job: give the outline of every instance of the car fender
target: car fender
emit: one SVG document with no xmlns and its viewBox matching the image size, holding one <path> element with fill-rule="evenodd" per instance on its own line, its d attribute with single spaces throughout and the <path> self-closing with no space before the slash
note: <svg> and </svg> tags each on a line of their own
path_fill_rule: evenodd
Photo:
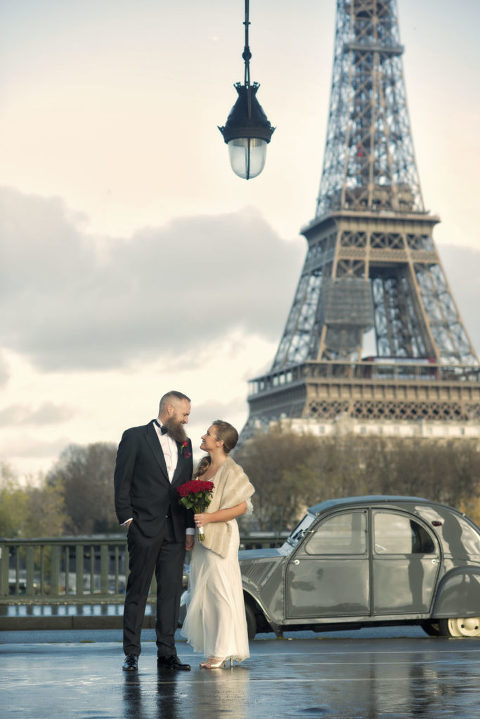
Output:
<svg viewBox="0 0 480 719">
<path fill-rule="evenodd" d="M 480 616 L 480 567 L 461 567 L 449 571 L 440 582 L 436 594 L 432 614 L 433 618 Z"/>
<path fill-rule="evenodd" d="M 244 593 L 255 602 L 270 624 L 281 624 L 283 620 L 283 607 L 284 603 L 283 592 L 283 583 L 284 561 L 270 561 L 266 560 L 261 566 L 255 566 L 248 568 L 245 572 L 245 567 L 241 565 L 242 577 L 242 584 Z"/>
<path fill-rule="evenodd" d="M 264 603 L 262 603 L 259 597 L 245 589 L 244 586 L 243 591 L 245 605 L 249 604 L 252 608 L 257 616 L 262 615 L 261 620 L 257 622 L 258 631 L 273 631 L 277 634 L 281 633 L 282 622 L 275 619 L 268 611 Z"/>
<path fill-rule="evenodd" d="M 265 619 L 269 622 L 274 621 L 269 615 L 268 611 L 258 595 L 249 589 L 246 589 L 244 585 L 243 587 L 244 601 L 250 603 L 253 608 L 259 610 L 264 615 Z"/>
</svg>

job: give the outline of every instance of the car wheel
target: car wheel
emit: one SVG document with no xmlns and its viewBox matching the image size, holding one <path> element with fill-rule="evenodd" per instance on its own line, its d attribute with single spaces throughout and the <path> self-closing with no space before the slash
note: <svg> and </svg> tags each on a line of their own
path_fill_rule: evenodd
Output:
<svg viewBox="0 0 480 719">
<path fill-rule="evenodd" d="M 257 624 L 256 620 L 255 611 L 249 603 L 245 603 L 245 612 L 246 616 L 247 626 L 248 639 L 253 640 L 256 634 L 257 630 Z"/>
<path fill-rule="evenodd" d="M 469 618 L 452 618 L 439 620 L 439 626 L 440 632 L 443 636 L 458 637 L 480 637 L 480 617 L 471 617 Z"/>
<path fill-rule="evenodd" d="M 440 636 L 440 629 L 438 621 L 426 620 L 421 622 L 421 626 L 424 631 L 430 636 Z"/>
</svg>

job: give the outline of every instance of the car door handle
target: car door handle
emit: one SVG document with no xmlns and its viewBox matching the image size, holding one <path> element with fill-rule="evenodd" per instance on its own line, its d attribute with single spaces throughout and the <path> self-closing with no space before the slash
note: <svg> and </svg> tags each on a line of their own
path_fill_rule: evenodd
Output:
<svg viewBox="0 0 480 719">
<path fill-rule="evenodd" d="M 439 559 L 435 558 L 431 560 L 433 562 L 431 563 L 435 565 L 439 564 Z"/>
<path fill-rule="evenodd" d="M 294 565 L 296 566 L 300 564 L 300 560 L 296 559 L 293 562 Z"/>
</svg>

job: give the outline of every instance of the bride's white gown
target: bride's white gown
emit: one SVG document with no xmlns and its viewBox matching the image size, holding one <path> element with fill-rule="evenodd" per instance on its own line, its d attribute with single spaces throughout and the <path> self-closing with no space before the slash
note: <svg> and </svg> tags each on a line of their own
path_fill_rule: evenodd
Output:
<svg viewBox="0 0 480 719">
<path fill-rule="evenodd" d="M 190 567 L 189 588 L 187 596 L 187 613 L 181 632 L 195 651 L 202 652 L 205 657 L 225 658 L 230 657 L 239 662 L 250 657 L 240 569 L 238 561 L 239 533 L 237 522 L 234 518 L 229 523 L 232 527 L 231 538 L 226 557 L 222 557 L 211 550 L 207 549 L 196 539 L 192 554 Z M 251 512 L 251 504 L 249 499 L 246 504 Z"/>
</svg>

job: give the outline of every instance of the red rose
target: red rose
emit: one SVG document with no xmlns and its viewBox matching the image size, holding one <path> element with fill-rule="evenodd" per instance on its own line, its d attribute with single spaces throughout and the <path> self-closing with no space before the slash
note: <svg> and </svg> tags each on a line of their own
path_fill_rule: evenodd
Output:
<svg viewBox="0 0 480 719">
<path fill-rule="evenodd" d="M 191 456 L 191 452 L 187 451 L 189 444 L 188 440 L 187 440 L 183 442 L 181 446 L 181 452 L 182 456 L 186 458 L 190 458 Z"/>
<path fill-rule="evenodd" d="M 191 480 L 181 485 L 178 489 L 178 491 L 182 498 L 191 495 L 190 499 L 194 499 L 200 494 L 205 493 L 209 493 L 213 491 L 214 486 L 213 482 L 207 480 L 195 479 L 196 480 Z"/>
</svg>

